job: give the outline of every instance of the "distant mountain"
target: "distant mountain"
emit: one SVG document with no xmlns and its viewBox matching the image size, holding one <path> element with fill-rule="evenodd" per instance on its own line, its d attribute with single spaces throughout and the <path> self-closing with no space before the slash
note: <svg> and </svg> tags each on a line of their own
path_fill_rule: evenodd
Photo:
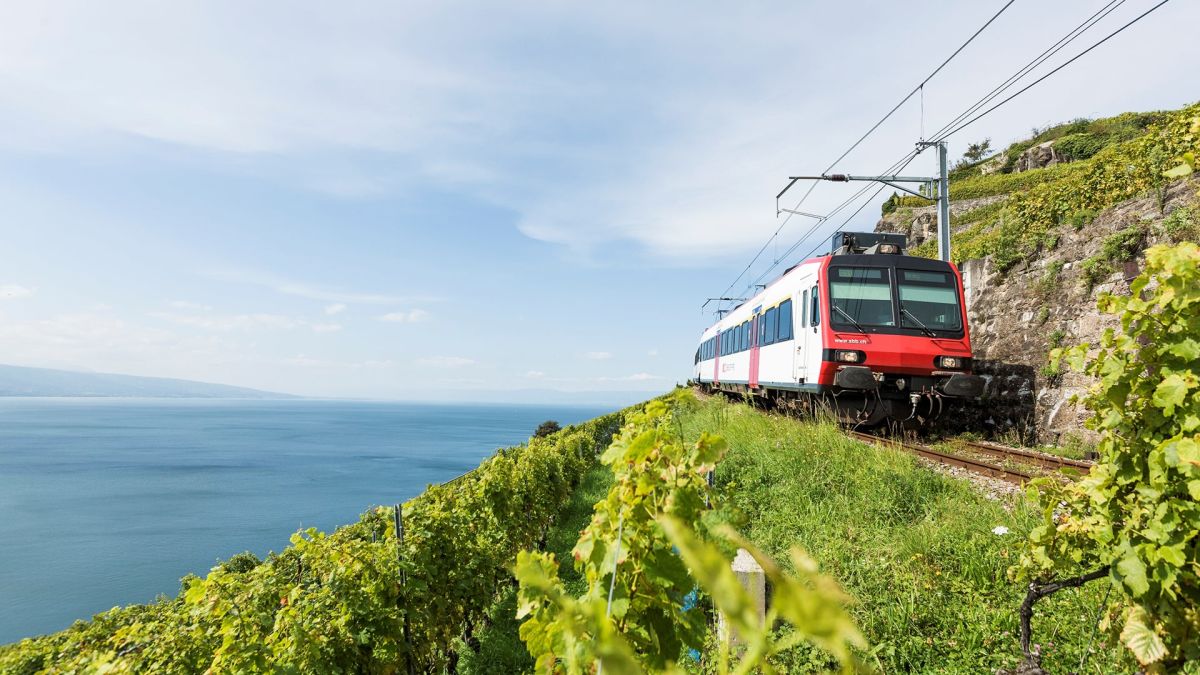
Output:
<svg viewBox="0 0 1200 675">
<path fill-rule="evenodd" d="M 0 365 L 0 397 L 119 397 L 281 399 L 299 398 L 291 395 L 233 386 L 178 379 L 69 371 L 4 365 Z"/>
</svg>

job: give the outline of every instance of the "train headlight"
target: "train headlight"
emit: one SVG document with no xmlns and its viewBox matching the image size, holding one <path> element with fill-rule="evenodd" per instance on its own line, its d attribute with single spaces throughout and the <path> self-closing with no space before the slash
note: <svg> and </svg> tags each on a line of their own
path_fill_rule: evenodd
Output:
<svg viewBox="0 0 1200 675">
<path fill-rule="evenodd" d="M 945 369 L 962 369 L 965 365 L 964 359 L 960 357 L 946 356 L 941 356 L 937 358 L 935 363 L 937 367 Z"/>
<path fill-rule="evenodd" d="M 854 350 L 836 350 L 834 353 L 834 360 L 838 362 L 847 363 L 860 363 L 865 360 L 865 355 L 861 352 Z"/>
</svg>

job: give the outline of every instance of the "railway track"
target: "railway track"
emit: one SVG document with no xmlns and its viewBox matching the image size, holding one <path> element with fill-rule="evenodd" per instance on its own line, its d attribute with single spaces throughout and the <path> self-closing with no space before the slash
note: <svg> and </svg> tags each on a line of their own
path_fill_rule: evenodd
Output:
<svg viewBox="0 0 1200 675">
<path fill-rule="evenodd" d="M 847 431 L 848 435 L 859 440 L 901 449 L 927 459 L 1019 485 L 1049 472 L 1069 467 L 1085 472 L 1091 467 L 1089 463 L 1064 458 L 1060 458 L 984 442 L 965 441 L 968 451 L 1002 461 L 998 464 L 962 454 L 957 454 L 917 443 L 852 431 Z M 1026 466 L 1013 466 L 1022 464 Z"/>
<path fill-rule="evenodd" d="M 972 451 L 990 456 L 1002 460 L 1034 465 L 1039 468 L 1060 471 L 1064 469 L 1072 469 L 1077 470 L 1081 473 L 1088 473 L 1093 463 L 1020 449 L 982 441 L 961 441 L 965 447 Z"/>
</svg>

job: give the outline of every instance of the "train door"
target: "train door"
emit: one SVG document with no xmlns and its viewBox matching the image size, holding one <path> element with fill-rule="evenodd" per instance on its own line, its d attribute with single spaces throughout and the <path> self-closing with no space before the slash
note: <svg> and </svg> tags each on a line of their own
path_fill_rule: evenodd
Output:
<svg viewBox="0 0 1200 675">
<path fill-rule="evenodd" d="M 720 359 L 723 343 L 723 334 L 719 329 L 715 335 L 714 346 L 714 361 L 713 384 L 719 384 L 720 363 Z"/>
<path fill-rule="evenodd" d="M 806 306 L 803 312 L 805 316 L 805 326 L 802 330 L 805 342 L 804 351 L 806 373 L 810 381 L 817 380 L 820 370 L 822 358 L 822 345 L 819 325 L 821 324 L 819 277 L 815 277 L 807 282 L 807 297 Z"/>
<path fill-rule="evenodd" d="M 759 350 L 758 327 L 760 318 L 759 313 L 760 307 L 754 309 L 754 312 L 751 320 L 750 331 L 750 346 L 748 383 L 750 388 L 759 388 Z"/>
<path fill-rule="evenodd" d="M 809 292 L 806 288 L 793 299 L 796 310 L 792 312 L 793 333 L 795 337 L 794 372 L 794 379 L 799 383 L 805 382 L 807 375 L 808 333 L 807 328 Z"/>
</svg>

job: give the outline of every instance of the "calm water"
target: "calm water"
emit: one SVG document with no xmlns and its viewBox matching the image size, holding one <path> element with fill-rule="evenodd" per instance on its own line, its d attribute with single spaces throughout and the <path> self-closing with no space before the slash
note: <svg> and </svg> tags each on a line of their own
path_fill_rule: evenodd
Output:
<svg viewBox="0 0 1200 675">
<path fill-rule="evenodd" d="M 285 547 L 292 531 L 311 525 L 326 531 L 354 519 L 370 505 L 399 502 L 419 493 L 427 483 L 443 481 L 472 468 L 498 447 L 524 442 L 541 421 L 579 422 L 607 411 L 583 407 L 429 405 L 317 401 L 185 401 L 97 399 L 0 399 L 0 643 L 64 628 L 73 621 L 118 605 L 151 601 L 157 594 L 175 595 L 184 573 L 205 573 L 217 560 L 247 549 L 260 555 Z"/>
</svg>

